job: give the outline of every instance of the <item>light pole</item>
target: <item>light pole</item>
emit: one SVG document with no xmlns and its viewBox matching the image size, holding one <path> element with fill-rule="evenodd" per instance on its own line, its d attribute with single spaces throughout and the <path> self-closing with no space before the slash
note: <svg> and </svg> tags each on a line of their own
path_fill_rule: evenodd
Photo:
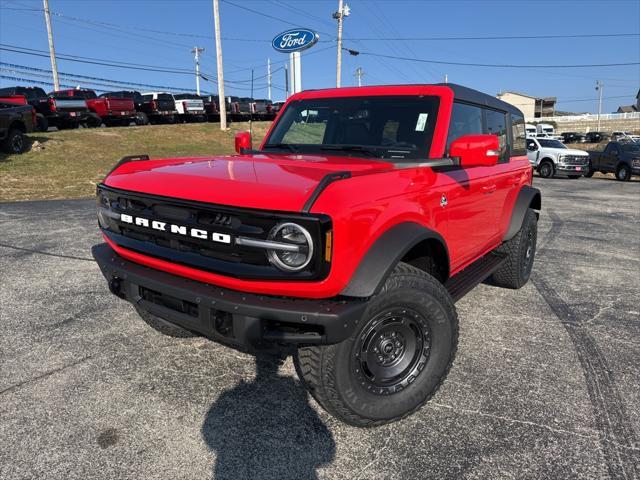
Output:
<svg viewBox="0 0 640 480">
<path fill-rule="evenodd" d="M 357 79 L 358 88 L 362 86 L 362 78 L 364 75 L 364 70 L 360 67 L 359 67 L 356 69 L 355 76 Z"/>
<path fill-rule="evenodd" d="M 220 129 L 225 131 L 227 127 L 226 118 L 226 101 L 224 89 L 224 80 L 222 54 L 219 12 L 219 0 L 213 0 L 215 37 L 217 67 L 218 89 L 219 102 L 220 124 Z"/>
<path fill-rule="evenodd" d="M 338 24 L 337 52 L 336 88 L 340 88 L 341 84 L 341 74 L 342 52 L 342 43 L 343 21 L 344 17 L 350 16 L 350 10 L 349 6 L 345 4 L 343 6 L 343 0 L 339 0 L 338 11 L 333 13 L 332 17 L 337 20 Z"/>
<path fill-rule="evenodd" d="M 57 92 L 60 88 L 59 81 L 55 51 L 52 28 L 49 7 L 48 0 L 43 0 L 43 4 L 47 31 L 50 54 L 50 58 L 52 70 L 54 89 Z"/>
<path fill-rule="evenodd" d="M 196 86 L 196 92 L 199 97 L 200 95 L 200 71 L 199 54 L 205 51 L 205 48 L 195 47 L 190 51 L 194 54 L 195 64 Z"/>
<path fill-rule="evenodd" d="M 602 94 L 604 86 L 604 84 L 598 80 L 597 79 L 595 88 L 597 92 L 598 91 L 599 95 L 598 106 L 598 118 L 597 116 L 598 131 L 600 131 L 601 112 L 602 106 Z"/>
</svg>

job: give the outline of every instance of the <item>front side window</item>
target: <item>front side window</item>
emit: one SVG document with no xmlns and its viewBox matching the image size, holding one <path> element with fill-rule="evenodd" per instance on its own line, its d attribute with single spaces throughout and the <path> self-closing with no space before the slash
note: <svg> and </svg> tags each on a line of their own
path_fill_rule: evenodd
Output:
<svg viewBox="0 0 640 480">
<path fill-rule="evenodd" d="M 513 156 L 524 155 L 526 154 L 526 150 L 525 143 L 526 136 L 524 120 L 522 116 L 511 114 L 512 124 L 512 138 L 513 136 L 512 154 Z"/>
<path fill-rule="evenodd" d="M 439 106 L 439 98 L 430 96 L 356 96 L 355 97 L 306 99 L 291 102 L 267 139 L 263 148 L 267 150 L 278 150 L 297 151 L 305 153 L 317 152 L 326 154 L 331 151 L 356 156 L 391 159 L 427 159 L 431 144 Z"/>
<path fill-rule="evenodd" d="M 447 141 L 447 152 L 452 142 L 461 137 L 466 135 L 483 134 L 482 117 L 482 109 L 476 106 L 458 103 L 454 103 L 452 110 Z"/>
<path fill-rule="evenodd" d="M 507 143 L 507 122 L 505 113 L 491 110 L 485 110 L 486 120 L 484 131 L 485 134 L 490 134 L 495 135 L 499 138 L 500 160 L 504 161 L 508 160 Z"/>
</svg>

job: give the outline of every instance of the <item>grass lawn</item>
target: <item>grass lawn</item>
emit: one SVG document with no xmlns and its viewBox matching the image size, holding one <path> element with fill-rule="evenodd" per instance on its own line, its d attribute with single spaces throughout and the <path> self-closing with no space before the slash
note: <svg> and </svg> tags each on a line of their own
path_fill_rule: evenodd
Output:
<svg viewBox="0 0 640 480">
<path fill-rule="evenodd" d="M 0 154 L 0 201 L 11 201 L 45 199 L 61 199 L 87 197 L 95 194 L 95 185 L 101 181 L 105 173 L 124 155 L 147 154 L 152 158 L 183 156 L 205 156 L 234 153 L 234 136 L 236 132 L 248 130 L 248 123 L 231 123 L 228 131 L 222 132 L 217 123 L 200 123 L 196 124 L 184 124 L 69 130 L 43 133 L 39 132 L 28 135 L 32 150 L 20 155 Z M 254 145 L 258 145 L 271 122 L 253 122 Z"/>
</svg>

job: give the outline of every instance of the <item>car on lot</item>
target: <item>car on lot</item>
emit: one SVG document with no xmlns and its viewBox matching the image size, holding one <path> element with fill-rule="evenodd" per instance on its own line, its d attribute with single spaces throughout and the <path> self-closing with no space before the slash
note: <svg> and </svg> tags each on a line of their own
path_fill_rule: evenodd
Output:
<svg viewBox="0 0 640 480">
<path fill-rule="evenodd" d="M 640 136 L 634 134 L 630 132 L 622 131 L 615 131 L 611 133 L 611 140 L 614 141 L 632 141 L 634 142 L 640 140 Z"/>
<path fill-rule="evenodd" d="M 531 165 L 538 173 L 543 178 L 551 178 L 558 174 L 566 175 L 570 178 L 578 178 L 586 174 L 588 170 L 589 154 L 583 150 L 571 149 L 567 148 L 563 143 L 555 139 L 541 138 L 526 138 L 527 155 Z"/>
<path fill-rule="evenodd" d="M 148 92 L 142 93 L 143 101 L 143 110 L 151 124 L 166 123 L 175 123 L 178 118 L 178 113 L 176 107 L 176 103 L 172 94 L 165 92 Z"/>
<path fill-rule="evenodd" d="M 148 114 L 149 114 L 151 110 L 150 101 L 145 101 L 141 93 L 137 91 L 118 91 L 101 93 L 100 98 L 115 99 L 128 99 L 132 101 L 135 109 L 135 116 L 132 120 L 138 125 L 146 125 L 150 123 Z"/>
<path fill-rule="evenodd" d="M 25 103 L 21 105 L 11 102 L 5 102 L 0 100 L 0 146 L 4 152 L 8 153 L 17 154 L 22 153 L 26 146 L 26 141 L 24 134 L 34 131 L 34 128 L 37 122 L 35 109 L 30 105 Z"/>
<path fill-rule="evenodd" d="M 97 188 L 98 222 L 105 241 L 91 250 L 113 294 L 133 303 L 146 323 L 169 335 L 184 336 L 194 331 L 240 349 L 292 352 L 296 370 L 320 405 L 343 421 L 356 426 L 375 426 L 402 418 L 417 410 L 434 394 L 452 365 L 458 342 L 458 322 L 454 303 L 489 276 L 494 285 L 516 289 L 528 282 L 535 255 L 540 192 L 531 186 L 532 172 L 526 155 L 523 114 L 517 108 L 483 93 L 453 84 L 345 88 L 307 91 L 292 96 L 257 150 L 253 150 L 249 131 L 236 135 L 236 157 L 152 159 L 145 155 L 121 159 Z"/>
<path fill-rule="evenodd" d="M 586 143 L 600 143 L 606 141 L 609 137 L 610 139 L 610 134 L 603 132 L 593 131 L 595 132 L 589 132 L 585 133 Z"/>
<path fill-rule="evenodd" d="M 285 103 L 284 101 L 277 101 L 272 103 L 272 112 L 276 114 L 281 110 Z"/>
<path fill-rule="evenodd" d="M 88 118 L 90 113 L 84 100 L 53 98 L 47 95 L 43 89 L 38 87 L 27 87 L 18 86 L 10 87 L 0 88 L 0 96 L 5 97 L 22 95 L 30 105 L 34 107 L 36 111 L 37 131 L 47 131 L 50 126 L 60 129 L 77 128 L 79 124 L 85 122 Z"/>
<path fill-rule="evenodd" d="M 202 122 L 206 121 L 206 115 L 204 103 L 202 98 L 195 94 L 183 93 L 173 95 L 179 118 L 186 122 Z"/>
<path fill-rule="evenodd" d="M 562 138 L 563 143 L 584 143 L 586 139 L 584 134 L 576 132 L 564 132 L 560 134 Z"/>
<path fill-rule="evenodd" d="M 259 120 L 265 120 L 267 121 L 275 119 L 275 113 L 273 110 L 272 101 L 265 99 L 255 99 L 253 103 L 253 115 L 254 119 Z"/>
<path fill-rule="evenodd" d="M 594 151 L 589 151 L 589 167 L 587 175 L 589 178 L 597 171 L 604 173 L 614 173 L 617 179 L 621 181 L 628 181 L 634 175 L 640 175 L 640 143 L 630 142 L 611 141 L 607 145 L 602 152 Z"/>
<path fill-rule="evenodd" d="M 136 119 L 136 112 L 133 100 L 125 97 L 98 97 L 95 91 L 90 89 L 77 88 L 55 91 L 50 93 L 50 96 L 60 99 L 70 98 L 79 99 L 84 99 L 91 113 L 84 123 L 89 127 L 99 127 L 103 122 L 107 127 L 118 126 L 127 126 Z"/>
</svg>

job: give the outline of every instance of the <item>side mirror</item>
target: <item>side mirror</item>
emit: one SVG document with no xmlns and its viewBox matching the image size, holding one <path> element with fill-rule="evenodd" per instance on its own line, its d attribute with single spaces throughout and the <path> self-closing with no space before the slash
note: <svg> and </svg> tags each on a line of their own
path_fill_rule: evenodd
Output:
<svg viewBox="0 0 640 480">
<path fill-rule="evenodd" d="M 495 135 L 465 135 L 452 142 L 449 152 L 451 157 L 460 157 L 460 166 L 464 168 L 468 167 L 483 166 L 493 166 L 497 164 L 500 153 L 499 138 Z"/>
<path fill-rule="evenodd" d="M 245 153 L 245 150 L 252 150 L 252 140 L 250 132 L 240 132 L 235 135 L 235 151 L 239 154 Z"/>
<path fill-rule="evenodd" d="M 536 151 L 537 149 L 537 147 L 535 143 L 531 143 L 527 145 L 527 150 L 530 151 Z"/>
</svg>

